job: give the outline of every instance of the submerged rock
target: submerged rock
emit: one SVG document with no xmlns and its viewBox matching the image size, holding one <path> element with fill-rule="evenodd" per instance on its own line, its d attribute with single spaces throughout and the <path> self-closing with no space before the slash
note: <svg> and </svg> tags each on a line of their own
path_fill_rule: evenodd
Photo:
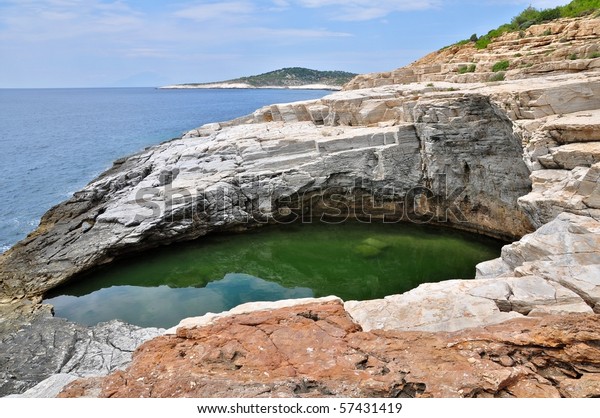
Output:
<svg viewBox="0 0 600 418">
<path fill-rule="evenodd" d="M 366 244 L 362 244 L 357 246 L 356 246 L 355 250 L 354 250 L 357 255 L 367 258 L 376 256 L 381 253 L 382 249 L 371 245 Z"/>
</svg>

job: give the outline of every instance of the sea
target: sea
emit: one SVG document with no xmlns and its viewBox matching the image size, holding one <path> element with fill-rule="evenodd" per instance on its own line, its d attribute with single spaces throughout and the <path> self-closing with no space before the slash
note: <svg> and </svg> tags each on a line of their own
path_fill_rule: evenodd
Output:
<svg viewBox="0 0 600 418">
<path fill-rule="evenodd" d="M 0 253 L 5 251 L 36 228 L 42 215 L 53 206 L 65 200 L 111 166 L 113 161 L 158 143 L 181 136 L 185 132 L 206 123 L 228 120 L 248 114 L 265 105 L 320 98 L 331 92 L 322 90 L 292 90 L 270 89 L 248 90 L 164 90 L 153 88 L 87 88 L 83 89 L 0 89 Z"/>
</svg>

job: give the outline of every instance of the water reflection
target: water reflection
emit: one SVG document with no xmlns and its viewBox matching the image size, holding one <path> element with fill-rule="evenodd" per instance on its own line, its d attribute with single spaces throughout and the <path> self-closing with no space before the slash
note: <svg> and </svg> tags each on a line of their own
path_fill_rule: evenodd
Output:
<svg viewBox="0 0 600 418">
<path fill-rule="evenodd" d="M 499 256 L 501 242 L 451 230 L 404 224 L 356 224 L 332 225 L 316 223 L 305 225 L 290 225 L 283 228 L 271 227 L 243 234 L 219 235 L 184 244 L 160 248 L 137 257 L 114 263 L 53 291 L 48 302 L 55 304 L 56 315 L 87 324 L 118 318 L 138 325 L 171 326 L 186 317 L 227 310 L 241 303 L 303 297 L 336 295 L 345 300 L 361 300 L 378 298 L 407 291 L 425 282 L 474 277 L 476 263 Z"/>
<path fill-rule="evenodd" d="M 45 301 L 55 306 L 55 312 L 60 316 L 85 325 L 93 325 L 97 323 L 116 319 L 142 326 L 170 327 L 177 324 L 182 318 L 202 315 L 209 312 L 218 313 L 247 302 L 256 301 L 274 301 L 278 300 L 310 297 L 314 295 L 312 289 L 299 287 L 289 288 L 246 274 L 232 273 L 226 275 L 223 279 L 211 282 L 204 287 L 171 288 L 165 285 L 154 287 L 128 286 L 115 286 L 104 288 L 82 296 L 61 295 Z"/>
</svg>

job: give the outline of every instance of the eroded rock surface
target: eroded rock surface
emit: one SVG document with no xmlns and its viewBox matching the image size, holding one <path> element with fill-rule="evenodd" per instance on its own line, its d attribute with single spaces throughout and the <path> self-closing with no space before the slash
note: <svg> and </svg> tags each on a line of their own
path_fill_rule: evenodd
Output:
<svg viewBox="0 0 600 418">
<path fill-rule="evenodd" d="M 515 202 L 530 190 L 529 171 L 522 159 L 522 148 L 507 114 L 482 91 L 460 92 L 419 97 L 424 91 L 418 85 L 407 89 L 397 87 L 377 90 L 334 94 L 318 101 L 265 107 L 247 119 L 223 124 L 213 124 L 191 132 L 183 138 L 158 145 L 122 161 L 69 200 L 48 212 L 35 232 L 0 257 L 0 295 L 6 299 L 39 295 L 79 273 L 127 253 L 173 242 L 197 238 L 210 232 L 251 228 L 274 222 L 288 222 L 299 219 L 366 217 L 391 221 L 406 220 L 450 224 L 460 228 L 508 238 L 518 237 L 531 230 L 529 221 Z M 366 126 L 367 121 L 380 121 L 376 126 Z M 392 110 L 382 112 L 381 105 Z"/>
<path fill-rule="evenodd" d="M 48 313 L 37 317 L 29 324 L 15 332 L 3 336 L 0 340 L 0 397 L 11 394 L 21 393 L 55 374 L 68 374 L 75 377 L 106 374 L 127 365 L 131 359 L 132 352 L 143 342 L 158 335 L 162 334 L 163 330 L 151 328 L 142 328 L 116 321 L 101 324 L 90 328 L 53 317 Z"/>
<path fill-rule="evenodd" d="M 554 220 L 538 229 L 535 233 L 525 236 L 519 241 L 504 247 L 501 258 L 478 265 L 478 277 L 504 281 L 503 276 L 515 276 L 519 278 L 533 276 L 542 278 L 554 286 L 559 285 L 573 292 L 592 309 L 597 313 L 600 311 L 600 222 L 589 217 L 579 216 L 563 212 Z M 547 309 L 559 309 L 558 304 L 548 304 Z"/>
<path fill-rule="evenodd" d="M 179 328 L 176 335 L 157 338 L 142 345 L 135 354 L 132 365 L 105 378 L 85 379 L 70 384 L 60 397 L 98 396 L 103 397 L 326 397 L 589 397 L 600 395 L 598 384 L 600 373 L 600 323 L 595 315 L 552 316 L 511 320 L 503 324 L 451 333 L 440 332 L 364 331 L 346 314 L 339 300 L 239 315 L 219 319 L 211 325 L 197 328 Z"/>
</svg>

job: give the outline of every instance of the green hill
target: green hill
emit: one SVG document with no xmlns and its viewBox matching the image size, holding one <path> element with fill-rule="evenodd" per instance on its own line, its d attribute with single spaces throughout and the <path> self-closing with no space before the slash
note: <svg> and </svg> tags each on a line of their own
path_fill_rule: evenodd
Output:
<svg viewBox="0 0 600 418">
<path fill-rule="evenodd" d="M 183 86 L 200 86 L 212 84 L 223 84 L 244 83 L 254 87 L 263 87 L 267 86 L 286 87 L 300 86 L 312 84 L 323 84 L 333 86 L 341 86 L 353 78 L 357 74 L 341 71 L 321 71 L 297 67 L 285 68 L 258 75 L 211 83 L 188 83 Z"/>
</svg>

